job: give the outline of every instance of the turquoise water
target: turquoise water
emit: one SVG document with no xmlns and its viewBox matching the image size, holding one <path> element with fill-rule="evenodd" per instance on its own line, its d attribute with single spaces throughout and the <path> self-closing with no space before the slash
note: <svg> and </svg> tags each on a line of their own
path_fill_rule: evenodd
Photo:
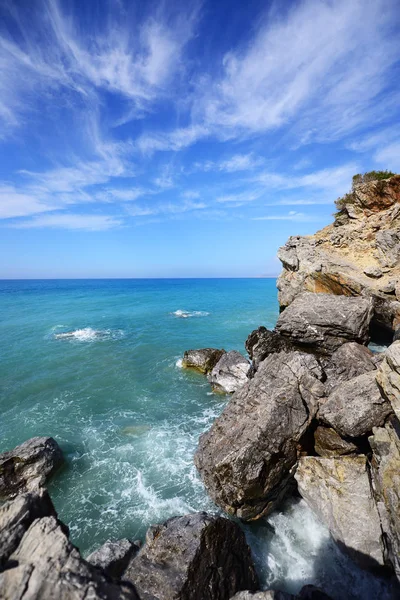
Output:
<svg viewBox="0 0 400 600">
<path fill-rule="evenodd" d="M 274 279 L 219 280 L 154 280 L 0 281 L 0 353 L 0 451 L 9 449 L 33 436 L 51 435 L 60 443 L 66 458 L 66 465 L 51 482 L 49 489 L 61 519 L 69 525 L 73 542 L 86 554 L 111 538 L 142 538 L 148 526 L 172 516 L 198 510 L 216 511 L 196 473 L 192 458 L 199 437 L 221 412 L 227 400 L 225 396 L 213 394 L 204 376 L 179 368 L 179 361 L 186 349 L 210 346 L 244 351 L 244 341 L 252 330 L 261 325 L 273 328 L 278 315 L 277 293 Z M 294 593 L 307 583 L 321 585 L 337 600 L 389 598 L 379 581 L 355 567 L 334 545 L 325 527 L 316 520 L 304 502 L 293 502 L 265 521 L 245 528 L 264 586 L 281 588 Z"/>
</svg>

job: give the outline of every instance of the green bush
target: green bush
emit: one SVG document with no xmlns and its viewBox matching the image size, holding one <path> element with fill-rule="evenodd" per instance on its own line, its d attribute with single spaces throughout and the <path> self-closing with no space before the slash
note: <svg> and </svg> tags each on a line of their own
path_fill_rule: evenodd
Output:
<svg viewBox="0 0 400 600">
<path fill-rule="evenodd" d="M 396 174 L 390 171 L 386 170 L 384 171 L 372 171 L 362 174 L 357 174 L 353 176 L 352 181 L 352 191 L 339 198 L 335 201 L 335 205 L 338 211 L 334 216 L 336 217 L 344 213 L 346 205 L 353 204 L 356 198 L 355 193 L 355 189 L 358 185 L 372 181 L 382 181 L 389 178 L 394 176 Z M 383 189 L 381 185 L 377 190 L 378 193 L 382 193 Z"/>
</svg>

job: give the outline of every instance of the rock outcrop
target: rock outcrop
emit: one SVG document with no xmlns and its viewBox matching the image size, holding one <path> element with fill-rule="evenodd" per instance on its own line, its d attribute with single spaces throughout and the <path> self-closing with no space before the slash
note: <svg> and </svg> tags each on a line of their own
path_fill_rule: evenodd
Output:
<svg viewBox="0 0 400 600">
<path fill-rule="evenodd" d="M 315 451 L 319 456 L 331 458 L 351 454 L 358 452 L 358 447 L 350 441 L 342 438 L 334 429 L 328 427 L 318 426 L 314 433 Z"/>
<path fill-rule="evenodd" d="M 276 331 L 293 344 L 317 352 L 330 355 L 342 345 L 347 342 L 355 342 L 366 345 L 369 339 L 369 326 L 373 311 L 372 302 L 367 298 L 352 298 L 330 294 L 317 294 L 305 292 L 296 297 L 287 309 L 280 315 L 276 325 Z"/>
<path fill-rule="evenodd" d="M 172 518 L 162 525 L 151 528 L 144 545 L 140 551 L 131 561 L 124 575 L 124 579 L 134 584 L 142 600 L 228 600 L 238 591 L 245 589 L 257 590 L 258 582 L 250 552 L 243 533 L 239 526 L 231 521 L 221 517 L 214 517 L 201 512 L 185 516 Z"/>
<path fill-rule="evenodd" d="M 339 214 L 333 224 L 326 227 L 312 236 L 293 236 L 279 251 L 278 256 L 284 266 L 278 281 L 280 308 L 288 307 L 300 293 L 305 291 L 353 296 L 371 296 L 374 301 L 374 324 L 379 327 L 381 333 L 395 331 L 400 323 L 400 204 L 400 175 L 381 181 L 373 181 L 355 186 L 353 192 L 345 197 Z"/>
<path fill-rule="evenodd" d="M 377 384 L 375 372 L 369 372 L 354 378 L 337 386 L 322 406 L 319 412 L 320 419 L 335 429 L 341 436 L 358 437 L 371 432 L 373 427 L 377 427 L 383 424 L 386 417 L 393 411 L 390 403 L 383 397 Z"/>
<path fill-rule="evenodd" d="M 356 456 L 345 456 L 338 458 L 322 458 L 309 456 L 301 458 L 295 475 L 300 493 L 312 510 L 328 527 L 333 537 L 344 551 L 348 552 L 350 556 L 364 568 L 375 568 L 384 566 L 384 546 L 380 520 L 370 483 L 366 457 L 362 455 Z"/>
<path fill-rule="evenodd" d="M 139 546 L 127 539 L 123 539 L 115 542 L 109 540 L 106 542 L 99 548 L 90 554 L 86 559 L 90 564 L 102 570 L 107 576 L 118 579 L 122 576 L 130 561 L 139 550 Z"/>
<path fill-rule="evenodd" d="M 400 419 L 400 341 L 395 341 L 388 349 L 385 353 L 384 359 L 380 365 L 377 375 L 377 381 L 381 388 L 384 394 L 389 400 L 398 419 Z"/>
<path fill-rule="evenodd" d="M 323 373 L 316 359 L 311 355 L 299 352 L 283 353 L 269 355 L 260 365 L 256 375 L 233 395 L 232 399 L 207 433 L 200 437 L 199 446 L 195 455 L 195 463 L 212 499 L 228 513 L 244 519 L 253 519 L 269 513 L 277 506 L 292 482 L 291 470 L 297 459 L 297 444 L 307 429 L 317 411 L 318 404 L 324 393 L 324 387 L 321 381 Z"/>
<path fill-rule="evenodd" d="M 273 353 L 277 353 L 283 351 L 289 351 L 293 349 L 291 344 L 284 338 L 276 332 L 274 332 L 262 326 L 251 332 L 245 343 L 245 347 L 252 361 L 252 368 L 254 373 L 262 361 L 268 356 Z"/>
<path fill-rule="evenodd" d="M 62 452 L 56 441 L 50 437 L 36 437 L 30 439 L 12 450 L 4 453 L 0 454 L 0 500 L 11 499 L 21 492 L 37 490 L 44 485 L 46 480 L 63 462 L 63 457 Z"/>
<path fill-rule="evenodd" d="M 229 351 L 231 352 L 224 353 L 208 375 L 208 379 L 214 391 L 225 393 L 233 393 L 241 387 L 246 382 L 250 367 L 250 363 L 243 355 L 236 351 Z"/>
<path fill-rule="evenodd" d="M 367 347 L 354 342 L 350 342 L 343 345 L 333 353 L 329 361 L 324 365 L 324 369 L 327 379 L 325 386 L 328 393 L 334 390 L 340 384 L 361 375 L 376 369 L 375 358 L 373 354 Z"/>
<path fill-rule="evenodd" d="M 182 362 L 182 366 L 186 368 L 192 368 L 206 374 L 211 371 L 220 359 L 225 353 L 224 349 L 202 348 L 204 349 L 191 350 L 185 351 Z"/>
</svg>

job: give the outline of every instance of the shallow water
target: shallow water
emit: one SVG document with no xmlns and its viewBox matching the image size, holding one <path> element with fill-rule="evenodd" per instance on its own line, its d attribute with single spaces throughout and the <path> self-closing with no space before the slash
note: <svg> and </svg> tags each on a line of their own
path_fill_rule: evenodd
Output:
<svg viewBox="0 0 400 600">
<path fill-rule="evenodd" d="M 207 496 L 193 465 L 193 456 L 200 434 L 208 429 L 227 401 L 225 396 L 212 394 L 203 375 L 181 369 L 180 360 L 185 349 L 210 346 L 244 351 L 244 341 L 251 330 L 262 324 L 273 328 L 278 315 L 277 293 L 273 279 L 246 280 L 121 280 L 0 282 L 0 345 L 2 356 L 0 363 L 0 451 L 11 448 L 34 435 L 52 435 L 60 443 L 68 463 L 51 482 L 50 492 L 61 519 L 69 525 L 73 542 L 86 554 L 110 538 L 142 538 L 149 525 L 162 521 L 171 516 L 199 510 L 218 511 Z M 325 528 L 317 522 L 304 503 L 293 503 L 269 519 L 275 530 L 274 535 L 263 522 L 245 528 L 265 584 L 295 592 L 304 584 L 314 582 L 333 588 L 333 598 L 386 598 L 377 583 L 354 567 L 333 545 Z"/>
</svg>

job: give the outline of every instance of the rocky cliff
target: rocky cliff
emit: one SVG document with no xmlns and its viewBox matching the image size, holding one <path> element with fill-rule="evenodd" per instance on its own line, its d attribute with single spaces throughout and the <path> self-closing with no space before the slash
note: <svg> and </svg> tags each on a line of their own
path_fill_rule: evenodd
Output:
<svg viewBox="0 0 400 600">
<path fill-rule="evenodd" d="M 353 296 L 363 295 L 372 297 L 374 301 L 374 317 L 372 323 L 372 333 L 375 338 L 383 337 L 390 338 L 395 330 L 400 328 L 400 175 L 396 175 L 388 179 L 355 184 L 352 191 L 337 202 L 339 210 L 333 223 L 311 236 L 293 236 L 279 249 L 278 256 L 283 265 L 283 270 L 278 280 L 279 300 L 281 309 L 286 308 L 301 291 L 308 291 Z"/>
</svg>

